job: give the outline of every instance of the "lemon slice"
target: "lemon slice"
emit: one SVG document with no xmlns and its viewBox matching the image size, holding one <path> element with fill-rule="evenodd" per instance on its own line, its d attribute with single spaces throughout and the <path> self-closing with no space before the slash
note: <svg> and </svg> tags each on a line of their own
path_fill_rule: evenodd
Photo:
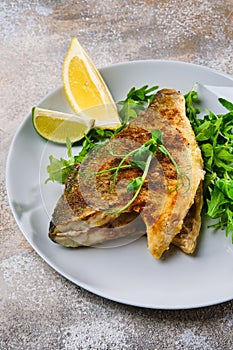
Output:
<svg viewBox="0 0 233 350">
<path fill-rule="evenodd" d="M 66 139 L 68 136 L 72 143 L 80 140 L 87 134 L 94 124 L 94 120 L 86 119 L 84 120 L 75 115 L 60 112 L 41 108 L 37 107 L 33 107 L 32 112 L 32 121 L 35 129 L 38 133 L 40 135 L 47 140 L 62 144 L 66 144 Z"/>
<path fill-rule="evenodd" d="M 100 74 L 91 60 L 76 38 L 72 38 L 66 57 L 65 57 L 62 69 L 62 79 L 66 96 L 71 106 L 75 112 L 80 114 L 83 119 L 87 118 L 91 119 L 95 119 L 95 127 L 114 129 L 120 126 L 121 123 L 117 108 L 112 97 L 110 92 Z"/>
</svg>

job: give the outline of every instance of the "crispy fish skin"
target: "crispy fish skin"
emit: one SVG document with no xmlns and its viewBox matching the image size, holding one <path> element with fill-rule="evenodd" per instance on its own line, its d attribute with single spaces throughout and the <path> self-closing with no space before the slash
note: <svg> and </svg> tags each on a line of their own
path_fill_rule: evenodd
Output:
<svg viewBox="0 0 233 350">
<path fill-rule="evenodd" d="M 142 145 L 151 138 L 151 130 L 158 129 L 163 132 L 163 143 L 170 152 L 181 170 L 185 172 L 188 182 L 188 186 L 177 190 L 178 179 L 176 170 L 169 157 L 165 157 L 160 154 L 152 161 L 146 183 L 141 190 L 139 196 L 125 212 L 119 215 L 109 215 L 105 210 L 101 210 L 99 204 L 101 200 L 109 206 L 115 206 L 119 200 L 118 206 L 122 207 L 123 188 L 119 187 L 117 194 L 110 194 L 106 189 L 109 185 L 109 180 L 105 178 L 98 187 L 97 196 L 90 189 L 81 186 L 76 176 L 70 175 L 67 180 L 64 194 L 58 203 L 54 211 L 49 232 L 50 238 L 56 242 L 68 246 L 91 245 L 139 230 L 142 234 L 146 229 L 149 250 L 156 259 L 160 258 L 164 251 L 169 249 L 170 244 L 181 231 L 186 217 L 193 204 L 197 190 L 204 176 L 202 159 L 200 150 L 197 145 L 191 126 L 185 114 L 185 103 L 183 95 L 175 90 L 163 89 L 158 92 L 150 107 L 141 114 L 111 140 L 109 144 L 117 148 L 118 153 L 122 153 L 128 141 L 134 146 Z M 92 157 L 88 157 L 84 167 L 94 170 L 97 165 L 97 170 L 109 168 L 110 163 L 117 160 L 109 156 L 109 146 L 103 146 L 100 152 L 95 154 L 95 163 L 93 167 Z M 119 180 L 131 180 L 141 175 L 141 171 L 136 168 L 132 170 L 120 170 L 119 175 Z M 174 243 L 187 252 L 184 242 L 191 234 L 186 230 Z M 196 224 L 196 229 L 192 231 L 192 239 L 195 243 L 199 232 Z M 118 224 L 127 219 L 127 225 Z M 140 213 L 140 219 L 135 215 Z M 79 168 L 76 173 L 80 173 Z M 111 224 L 115 221 L 115 226 Z"/>
</svg>

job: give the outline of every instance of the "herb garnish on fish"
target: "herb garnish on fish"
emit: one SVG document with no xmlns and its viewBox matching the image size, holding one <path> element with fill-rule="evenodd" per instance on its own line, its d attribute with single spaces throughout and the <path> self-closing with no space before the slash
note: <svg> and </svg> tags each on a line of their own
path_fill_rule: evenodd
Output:
<svg viewBox="0 0 233 350">
<path fill-rule="evenodd" d="M 154 155 L 155 157 L 158 150 L 163 156 L 168 156 L 175 168 L 179 179 L 183 177 L 183 176 L 176 162 L 167 148 L 163 145 L 162 140 L 162 132 L 159 130 L 152 130 L 151 134 L 151 138 L 141 146 L 128 153 L 122 157 L 122 159 L 117 167 L 111 168 L 95 173 L 95 175 L 99 175 L 108 172 L 114 171 L 113 176 L 113 181 L 115 185 L 116 183 L 118 174 L 120 169 L 133 167 L 137 167 L 143 171 L 142 175 L 135 178 L 128 183 L 127 188 L 127 192 L 134 192 L 133 196 L 128 203 L 118 210 L 111 209 L 111 214 L 119 214 L 125 211 L 135 200 L 139 194 L 142 187 L 146 179 L 149 169 L 150 164 Z M 130 158 L 132 158 L 128 165 L 123 164 Z"/>
</svg>

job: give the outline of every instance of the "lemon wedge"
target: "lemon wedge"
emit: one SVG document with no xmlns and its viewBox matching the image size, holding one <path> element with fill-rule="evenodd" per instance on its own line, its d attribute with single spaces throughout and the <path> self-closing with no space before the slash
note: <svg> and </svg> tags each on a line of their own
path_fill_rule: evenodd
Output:
<svg viewBox="0 0 233 350">
<path fill-rule="evenodd" d="M 72 143 L 76 142 L 80 140 L 87 134 L 94 124 L 94 120 L 86 119 L 84 120 L 73 114 L 64 113 L 56 111 L 41 108 L 37 107 L 33 107 L 32 112 L 32 121 L 35 129 L 38 133 L 40 135 L 47 140 L 62 144 L 66 144 L 66 139 L 68 136 Z"/>
<path fill-rule="evenodd" d="M 103 79 L 90 58 L 80 44 L 76 38 L 72 38 L 66 57 L 65 57 L 62 69 L 62 78 L 66 96 L 71 106 L 75 112 L 80 114 L 83 119 L 87 118 L 95 120 L 95 126 L 104 129 L 114 129 L 120 126 L 121 123 L 117 108 L 111 95 Z"/>
</svg>

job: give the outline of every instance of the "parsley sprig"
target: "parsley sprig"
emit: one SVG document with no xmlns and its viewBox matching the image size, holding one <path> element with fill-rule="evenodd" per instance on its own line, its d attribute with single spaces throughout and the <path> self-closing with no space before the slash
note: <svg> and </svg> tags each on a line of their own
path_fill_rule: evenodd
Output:
<svg viewBox="0 0 233 350">
<path fill-rule="evenodd" d="M 216 114 L 210 111 L 203 118 L 197 117 L 200 112 L 196 105 L 198 98 L 198 93 L 192 90 L 185 95 L 187 113 L 196 136 L 197 141 L 202 152 L 204 166 L 206 173 L 204 183 L 204 196 L 206 200 L 206 214 L 211 218 L 217 221 L 212 227 L 225 229 L 226 235 L 232 234 L 232 244 L 233 242 L 233 103 L 222 98 L 217 99 L 228 111 L 224 114 Z"/>
</svg>

